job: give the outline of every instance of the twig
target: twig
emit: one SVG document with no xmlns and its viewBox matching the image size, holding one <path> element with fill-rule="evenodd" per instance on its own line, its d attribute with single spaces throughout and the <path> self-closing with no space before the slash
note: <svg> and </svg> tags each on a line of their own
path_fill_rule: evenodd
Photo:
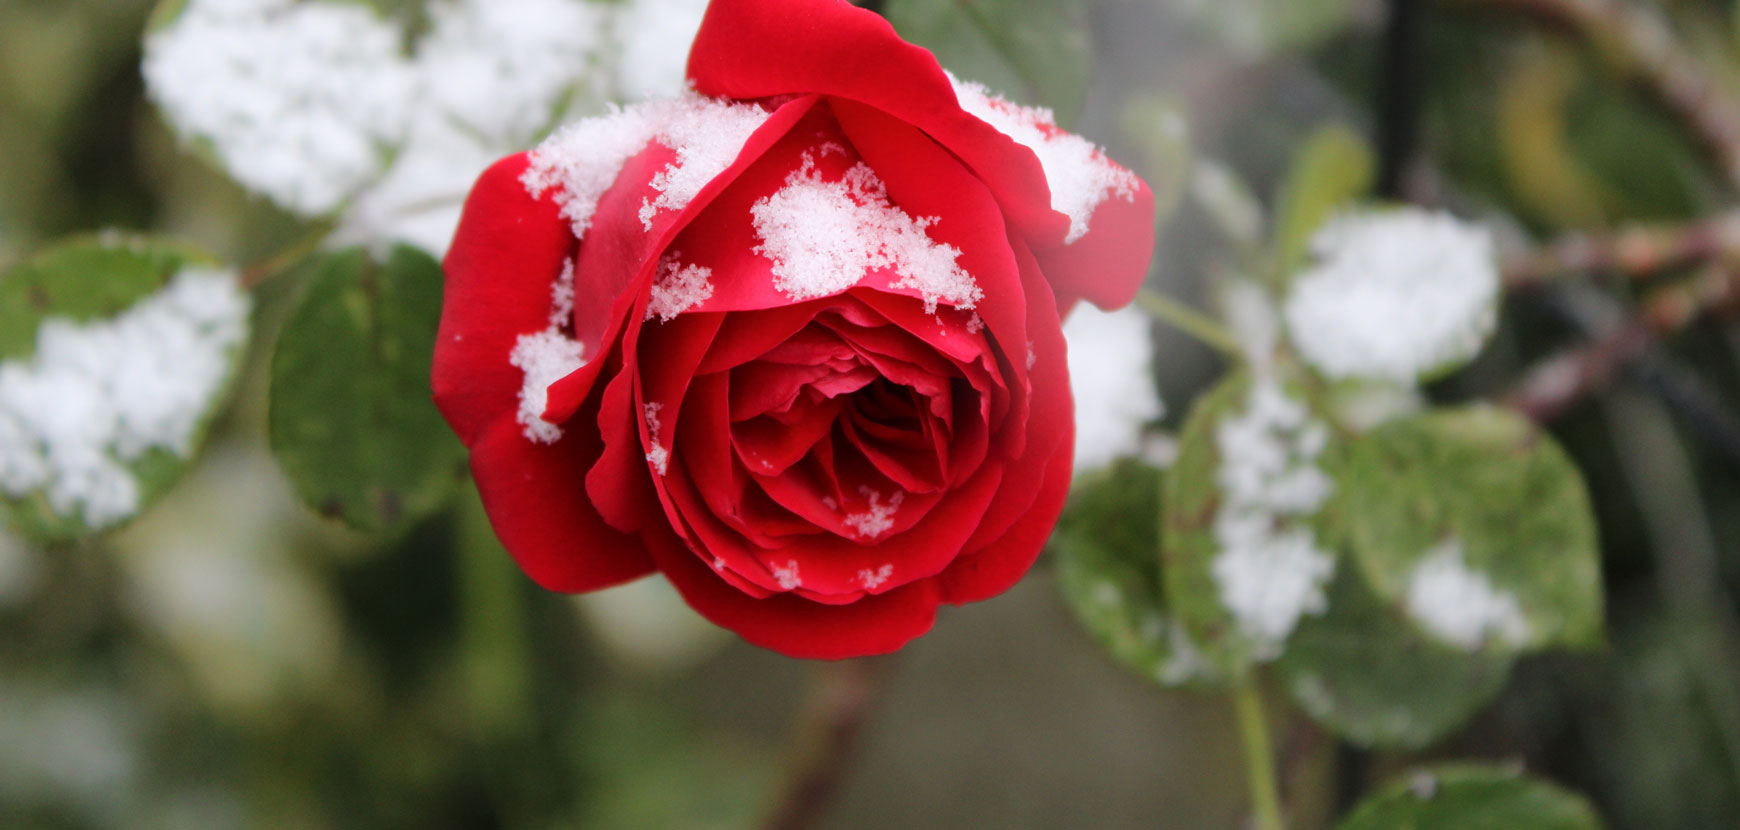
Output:
<svg viewBox="0 0 1740 830">
<path fill-rule="evenodd" d="M 1233 690 L 1233 702 L 1245 751 L 1246 767 L 1252 802 L 1254 830 L 1284 830 L 1272 748 L 1261 696 L 1254 686 L 1247 683 Z"/>
<path fill-rule="evenodd" d="M 1203 343 L 1231 356 L 1243 357 L 1244 351 L 1233 334 L 1215 319 L 1157 291 L 1143 289 L 1138 293 L 1134 304 L 1148 315 L 1183 331 Z"/>
<path fill-rule="evenodd" d="M 1725 96 L 1704 67 L 1695 60 L 1657 12 L 1620 0 L 1447 0 L 1464 5 L 1516 11 L 1571 30 L 1615 61 L 1684 124 L 1706 151 L 1730 185 L 1740 190 L 1740 110 Z"/>
<path fill-rule="evenodd" d="M 1677 332 L 1705 312 L 1733 306 L 1740 301 L 1740 285 L 1727 267 L 1712 264 L 1687 281 L 1659 290 L 1648 297 L 1631 318 L 1585 344 L 1573 347 L 1535 365 L 1502 399 L 1505 404 L 1538 422 L 1551 421 L 1589 394 L 1607 386 L 1619 369 L 1644 353 L 1658 337 Z"/>
<path fill-rule="evenodd" d="M 1538 249 L 1506 256 L 1500 267 L 1506 288 L 1516 290 L 1533 288 L 1566 275 L 1592 273 L 1617 273 L 1633 279 L 1644 278 L 1675 267 L 1706 261 L 1740 262 L 1740 211 L 1729 211 L 1685 224 L 1632 226 L 1608 235 L 1571 234 Z"/>
<path fill-rule="evenodd" d="M 806 830 L 815 826 L 838 790 L 854 756 L 864 723 L 883 690 L 890 658 L 885 656 L 817 664 L 817 678 L 799 725 L 788 774 L 780 798 L 763 826 L 769 830 Z"/>
</svg>

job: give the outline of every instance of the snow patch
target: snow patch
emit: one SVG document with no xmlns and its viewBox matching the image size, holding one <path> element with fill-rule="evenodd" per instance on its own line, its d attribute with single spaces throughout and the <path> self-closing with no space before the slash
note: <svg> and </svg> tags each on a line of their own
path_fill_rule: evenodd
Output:
<svg viewBox="0 0 1740 830">
<path fill-rule="evenodd" d="M 950 78 L 961 108 L 1032 151 L 1038 158 L 1050 188 L 1052 208 L 1068 217 L 1071 224 L 1064 243 L 1074 243 L 1087 234 L 1093 214 L 1102 203 L 1111 198 L 1133 202 L 1140 185 L 1139 177 L 1109 160 L 1092 142 L 1057 128 L 1053 114 L 1049 109 L 1019 106 L 995 95 L 982 85 L 956 78 L 951 73 Z"/>
<path fill-rule="evenodd" d="M 858 580 L 866 591 L 873 591 L 887 583 L 892 576 L 893 568 L 892 563 L 885 563 L 875 570 L 867 569 L 860 569 L 858 573 Z"/>
<path fill-rule="evenodd" d="M 660 440 L 662 429 L 660 414 L 664 408 L 662 403 L 650 402 L 644 405 L 643 412 L 648 431 L 650 448 L 644 457 L 660 477 L 665 475 L 668 468 L 669 450 Z"/>
<path fill-rule="evenodd" d="M 862 538 L 873 539 L 885 533 L 894 526 L 893 518 L 904 501 L 904 493 L 896 491 L 885 504 L 880 494 L 865 488 L 862 493 L 869 503 L 865 511 L 847 514 L 843 523 Z"/>
<path fill-rule="evenodd" d="M 687 206 L 705 185 L 723 172 L 731 165 L 750 137 L 770 117 L 768 112 L 753 104 L 728 104 L 714 102 L 710 105 L 682 109 L 657 132 L 656 140 L 677 152 L 677 158 L 651 179 L 650 186 L 659 193 L 656 199 L 644 199 L 638 215 L 645 229 L 651 231 L 655 217 L 661 211 L 677 211 Z M 710 101 L 696 96 L 693 100 Z"/>
<path fill-rule="evenodd" d="M 585 365 L 584 345 L 571 337 L 574 294 L 574 263 L 568 259 L 561 274 L 552 284 L 552 297 L 547 329 L 520 335 L 509 355 L 510 364 L 524 372 L 516 417 L 528 440 L 551 445 L 561 438 L 563 433 L 560 427 L 543 419 L 543 415 L 548 406 L 548 389 L 554 383 Z"/>
<path fill-rule="evenodd" d="M 770 570 L 781 590 L 790 591 L 799 588 L 802 584 L 799 574 L 799 563 L 795 560 L 790 560 L 783 565 L 773 565 Z"/>
<path fill-rule="evenodd" d="M 1508 645 L 1520 645 L 1529 635 L 1529 627 L 1515 595 L 1495 588 L 1488 576 L 1468 568 L 1460 540 L 1452 537 L 1428 550 L 1409 578 L 1406 596 L 1406 608 L 1410 616 L 1431 633 L 1465 650 L 1476 650 L 1491 639 Z"/>
<path fill-rule="evenodd" d="M 64 517 L 78 517 L 93 530 L 109 526 L 130 516 L 139 508 L 139 483 L 125 465 L 158 448 L 186 458 L 198 429 L 231 371 L 231 356 L 246 338 L 250 305 L 231 272 L 191 266 L 177 273 L 164 288 L 112 319 L 83 323 L 52 317 L 40 323 L 33 357 L 0 362 L 0 490 L 16 498 L 41 490 L 51 510 Z"/>
<path fill-rule="evenodd" d="M 1259 659 L 1273 659 L 1304 614 L 1320 614 L 1328 608 L 1324 587 L 1335 571 L 1333 555 L 1319 547 L 1307 520 L 1328 501 L 1334 484 L 1315 463 L 1328 441 L 1327 427 L 1316 421 L 1269 376 L 1253 378 L 1242 414 L 1222 419 L 1214 436 L 1221 460 L 1216 479 L 1223 495 L 1213 528 L 1220 550 L 1210 565 L 1223 604 L 1231 613 Z"/>
<path fill-rule="evenodd" d="M 924 231 L 938 220 L 934 217 L 915 219 L 890 202 L 884 185 L 871 168 L 859 161 L 837 181 L 824 180 L 815 165 L 814 155 L 807 153 L 800 168 L 792 173 L 781 190 L 756 202 L 750 209 L 759 242 L 753 250 L 772 261 L 775 287 L 796 301 L 837 294 L 857 284 L 872 270 L 892 267 L 901 277 L 892 287 L 918 290 L 929 313 L 934 314 L 940 301 L 960 309 L 971 309 L 984 295 L 974 279 L 955 262 L 961 252 L 957 247 L 932 241 Z"/>
<path fill-rule="evenodd" d="M 1068 367 L 1076 414 L 1075 465 L 1078 470 L 1104 468 L 1117 458 L 1136 454 L 1141 448 L 1143 427 L 1165 413 L 1152 373 L 1153 352 L 1147 315 L 1132 307 L 1108 313 L 1084 303 L 1078 304 L 1062 328 L 1068 344 Z"/>
<path fill-rule="evenodd" d="M 668 322 L 683 313 L 702 304 L 713 295 L 714 288 L 710 280 L 713 271 L 709 267 L 681 263 L 681 252 L 671 251 L 661 258 L 657 276 L 644 317 L 649 320 L 656 316 L 663 322 Z"/>
<path fill-rule="evenodd" d="M 1447 215 L 1414 207 L 1347 215 L 1329 222 L 1310 242 L 1317 263 L 1299 274 L 1285 303 L 1285 316 L 1290 336 L 1306 359 L 1330 377 L 1379 379 L 1412 383 L 1423 373 L 1469 359 L 1477 353 L 1495 328 L 1500 282 L 1489 231 Z"/>
</svg>

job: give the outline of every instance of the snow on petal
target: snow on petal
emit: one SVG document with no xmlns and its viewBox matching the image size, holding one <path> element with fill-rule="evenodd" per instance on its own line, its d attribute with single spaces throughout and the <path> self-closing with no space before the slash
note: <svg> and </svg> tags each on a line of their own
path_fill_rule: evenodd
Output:
<svg viewBox="0 0 1740 830">
<path fill-rule="evenodd" d="M 790 175 L 782 189 L 757 201 L 750 210 L 759 241 L 753 250 L 771 260 L 775 287 L 796 301 L 837 294 L 858 284 L 873 270 L 892 267 L 900 277 L 891 286 L 916 290 L 923 297 L 927 312 L 934 314 L 941 301 L 960 309 L 971 309 L 984 296 L 975 279 L 956 263 L 961 251 L 953 246 L 931 240 L 925 230 L 938 220 L 934 217 L 915 219 L 890 202 L 884 185 L 871 168 L 860 161 L 837 180 L 826 179 L 816 167 L 814 157 L 807 153 L 801 167 Z"/>
<path fill-rule="evenodd" d="M 649 184 L 660 193 L 656 199 L 643 201 L 639 214 L 645 229 L 651 230 L 654 219 L 660 211 L 678 211 L 687 206 L 705 185 L 727 169 L 736 158 L 749 138 L 769 117 L 768 112 L 753 104 L 718 102 L 689 93 L 684 100 L 703 103 L 678 109 L 657 132 L 656 140 L 677 152 L 677 159 L 654 176 Z"/>
<path fill-rule="evenodd" d="M 16 498 L 41 490 L 52 511 L 64 517 L 78 516 L 93 530 L 111 525 L 137 512 L 141 495 L 138 482 L 126 465 L 157 449 L 186 458 L 199 428 L 231 372 L 232 355 L 246 338 L 250 305 L 231 272 L 190 266 L 175 275 L 164 288 L 111 319 L 82 323 L 51 317 L 40 324 L 32 357 L 0 362 L 0 492 Z"/>
<path fill-rule="evenodd" d="M 143 72 L 149 93 L 184 138 L 204 140 L 238 183 L 301 215 L 313 216 L 330 212 L 381 172 L 386 150 L 401 140 L 414 108 L 416 80 L 402 53 L 403 33 L 360 5 L 286 0 L 191 0 L 171 24 L 146 36 Z"/>
<path fill-rule="evenodd" d="M 861 493 L 867 499 L 867 506 L 864 511 L 848 514 L 844 520 L 844 524 L 855 532 L 860 538 L 874 539 L 890 530 L 894 524 L 893 518 L 903 503 L 905 494 L 897 491 L 885 503 L 879 493 L 866 489 Z"/>
<path fill-rule="evenodd" d="M 1297 276 L 1283 309 L 1289 334 L 1304 357 L 1328 376 L 1414 382 L 1422 373 L 1472 358 L 1495 329 L 1500 282 L 1489 231 L 1446 214 L 1413 208 L 1351 214 L 1330 221 L 1310 242 L 1317 262 Z"/>
<path fill-rule="evenodd" d="M 658 274 L 651 291 L 645 319 L 657 317 L 663 322 L 668 322 L 681 314 L 702 304 L 712 296 L 714 288 L 710 280 L 713 271 L 708 267 L 682 263 L 680 252 L 670 251 L 661 258 Z"/>
<path fill-rule="evenodd" d="M 1242 412 L 1222 419 L 1214 435 L 1221 462 L 1216 477 L 1222 496 L 1213 527 L 1219 551 L 1210 565 L 1223 605 L 1229 610 L 1259 659 L 1274 658 L 1303 615 L 1322 613 L 1328 607 L 1324 588 L 1334 572 L 1334 555 L 1319 547 L 1308 521 L 1328 500 L 1334 483 L 1315 463 L 1327 445 L 1327 429 L 1271 377 L 1259 376 L 1252 381 Z"/>
<path fill-rule="evenodd" d="M 1029 149 L 1038 157 L 1050 188 L 1052 208 L 1068 217 L 1071 224 L 1064 243 L 1073 243 L 1087 234 L 1092 216 L 1100 204 L 1113 197 L 1132 202 L 1141 183 L 1135 174 L 1112 162 L 1092 142 L 1057 128 L 1053 113 L 1046 109 L 1019 106 L 997 96 L 980 84 L 950 75 L 960 107 Z"/>
<path fill-rule="evenodd" d="M 1515 595 L 1495 589 L 1488 575 L 1468 568 L 1460 540 L 1452 537 L 1429 549 L 1410 575 L 1407 587 L 1405 606 L 1409 615 L 1429 632 L 1465 650 L 1475 650 L 1492 639 L 1511 645 L 1521 644 L 1529 635 L 1529 627 Z"/>
<path fill-rule="evenodd" d="M 553 283 L 548 326 L 543 330 L 519 335 L 508 357 L 509 363 L 523 372 L 516 417 L 527 439 L 537 443 L 550 444 L 560 439 L 563 433 L 560 427 L 543 419 L 548 403 L 548 387 L 585 365 L 585 346 L 571 336 L 574 294 L 574 266 L 571 260 L 564 262 L 564 269 Z"/>
<path fill-rule="evenodd" d="M 1079 470 L 1103 468 L 1119 457 L 1133 455 L 1140 451 L 1143 426 L 1163 416 L 1164 410 L 1152 373 L 1153 351 L 1147 315 L 1132 307 L 1107 313 L 1085 303 L 1076 306 L 1062 328 L 1069 347 L 1068 358 L 1071 390 L 1075 402 L 1076 424 L 1075 466 Z"/>
<path fill-rule="evenodd" d="M 649 437 L 650 448 L 646 454 L 646 459 L 659 476 L 666 475 L 670 454 L 669 449 L 660 441 L 663 430 L 660 414 L 663 409 L 663 403 L 649 402 L 644 405 L 643 411 Z"/>
</svg>

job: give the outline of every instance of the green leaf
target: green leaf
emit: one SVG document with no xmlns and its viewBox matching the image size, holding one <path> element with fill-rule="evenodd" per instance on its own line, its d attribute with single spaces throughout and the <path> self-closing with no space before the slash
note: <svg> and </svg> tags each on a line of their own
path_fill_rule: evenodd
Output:
<svg viewBox="0 0 1740 830">
<path fill-rule="evenodd" d="M 1062 595 L 1078 621 L 1118 663 L 1144 677 L 1167 686 L 1207 684 L 1215 680 L 1213 667 L 1201 661 L 1180 626 L 1168 616 L 1162 594 L 1159 549 L 1160 471 L 1127 458 L 1079 479 L 1050 542 Z"/>
<path fill-rule="evenodd" d="M 1164 223 L 1172 216 L 1183 196 L 1195 165 L 1195 158 L 1183 109 L 1176 101 L 1152 95 L 1136 95 L 1125 105 L 1121 120 L 1123 134 L 1140 150 L 1141 165 L 1136 169 L 1148 184 L 1155 198 L 1157 223 Z"/>
<path fill-rule="evenodd" d="M 429 387 L 431 357 L 441 309 L 441 272 L 438 263 L 421 251 L 401 246 L 381 265 L 359 248 L 323 257 L 281 334 L 272 363 L 270 431 L 274 451 L 300 496 L 314 509 L 363 530 L 394 533 L 441 506 L 462 474 L 465 453 L 431 402 Z"/>
<path fill-rule="evenodd" d="M 1505 687 L 1513 658 L 1503 653 L 1467 652 L 1431 641 L 1397 611 L 1376 598 L 1355 568 L 1343 567 L 1331 587 L 1328 613 L 1303 620 L 1275 667 L 1290 696 L 1308 715 L 1340 737 L 1359 745 L 1416 748 L 1431 744 L 1458 728 Z"/>
<path fill-rule="evenodd" d="M 103 379 L 91 367 L 59 358 L 45 364 L 38 345 L 47 322 L 90 358 L 112 367 L 116 358 L 102 351 L 126 346 L 102 343 L 101 338 L 120 335 L 113 321 L 138 313 L 180 274 L 202 272 L 210 279 L 231 279 L 206 255 L 186 247 L 146 237 L 109 233 L 67 240 L 0 276 L 0 358 L 13 372 L 9 382 L 16 393 L 27 383 L 36 389 L 15 401 L 53 389 L 52 396 L 31 401 L 31 408 L 50 402 L 71 407 L 66 416 L 88 420 L 94 411 L 73 396 L 83 392 L 96 404 L 155 408 L 144 416 L 123 408 L 118 422 L 85 422 L 77 431 L 55 437 L 56 452 L 34 426 L 19 430 L 0 403 L 0 435 L 11 432 L 11 440 L 0 444 L 0 472 L 12 469 L 13 488 L 0 490 L 0 503 L 9 522 L 25 537 L 41 543 L 65 542 L 113 528 L 156 500 L 185 472 L 227 397 L 247 340 L 247 300 L 238 287 L 231 294 L 233 317 L 217 309 L 224 333 L 178 309 L 154 313 L 150 335 L 159 342 L 167 324 L 192 347 L 216 346 L 221 366 L 207 389 L 179 390 L 185 394 L 204 393 L 201 401 L 167 401 L 151 394 L 159 389 L 138 372 L 173 372 L 184 382 L 191 367 L 166 366 L 180 355 L 129 355 L 149 363 L 130 367 L 128 377 Z M 186 435 L 167 435 L 163 416 L 196 404 Z M 72 447 L 83 456 L 73 461 L 54 457 Z M 77 447 L 68 443 L 73 434 L 85 440 Z M 20 474 L 28 466 L 37 472 Z"/>
<path fill-rule="evenodd" d="M 933 51 L 941 64 L 962 79 L 976 81 L 1016 102 L 1052 108 L 1062 126 L 1070 124 L 1082 109 L 1091 77 L 1092 61 L 1089 26 L 1083 5 L 1065 0 L 889 0 L 884 14 L 903 38 Z"/>
<path fill-rule="evenodd" d="M 1258 58 L 1280 51 L 1309 49 L 1351 23 L 1358 6 L 1351 0 L 1217 0 L 1211 3 L 1200 0 L 1172 0 L 1171 4 L 1180 7 L 1210 29 L 1232 50 L 1247 58 Z"/>
<path fill-rule="evenodd" d="M 1467 648 L 1489 647 L 1520 651 L 1555 645 L 1592 646 L 1602 638 L 1602 600 L 1595 524 L 1586 490 L 1577 468 L 1552 439 L 1515 413 L 1486 406 L 1429 412 L 1387 423 L 1351 445 L 1339 485 L 1354 558 L 1381 598 L 1397 604 L 1438 639 Z"/>
<path fill-rule="evenodd" d="M 1283 281 L 1288 278 L 1306 262 L 1311 236 L 1339 209 L 1367 195 L 1375 176 L 1376 160 L 1374 152 L 1360 135 L 1345 125 L 1331 124 L 1314 131 L 1297 154 L 1280 197 L 1277 215 L 1277 255 Z"/>
<path fill-rule="evenodd" d="M 1417 771 L 1392 782 L 1367 798 L 1337 829 L 1344 830 L 1598 830 L 1603 826 L 1599 817 L 1584 799 L 1550 784 L 1526 777 L 1520 771 L 1485 766 L 1455 765 Z"/>
<path fill-rule="evenodd" d="M 1167 502 L 1163 523 L 1162 560 L 1165 571 L 1165 594 L 1169 606 L 1203 656 L 1223 674 L 1240 677 L 1253 665 L 1274 656 L 1272 643 L 1259 642 L 1242 629 L 1232 611 L 1223 604 L 1220 583 L 1214 572 L 1215 561 L 1222 553 L 1215 522 L 1223 508 L 1223 493 L 1219 480 L 1222 459 L 1216 435 L 1226 420 L 1242 416 L 1249 408 L 1253 382 L 1248 372 L 1233 373 L 1196 401 L 1179 438 L 1179 454 L 1164 479 Z M 1291 518 L 1292 530 L 1309 531 L 1316 540 L 1326 539 L 1328 510 L 1315 515 Z M 1297 390 L 1288 388 L 1288 397 L 1303 401 Z M 1334 549 L 1318 542 L 1316 547 Z"/>
</svg>

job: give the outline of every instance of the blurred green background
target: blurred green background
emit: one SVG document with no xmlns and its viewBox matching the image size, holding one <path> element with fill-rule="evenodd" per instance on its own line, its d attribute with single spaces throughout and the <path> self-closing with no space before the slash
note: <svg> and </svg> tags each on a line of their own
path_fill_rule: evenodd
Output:
<svg viewBox="0 0 1740 830">
<path fill-rule="evenodd" d="M 118 534 L 69 549 L 37 550 L 0 536 L 0 827 L 726 828 L 748 826 L 768 807 L 814 667 L 750 647 L 696 619 L 656 580 L 577 600 L 540 591 L 519 574 L 467 502 L 389 542 L 327 524 L 298 504 L 265 447 L 265 358 L 297 281 L 274 281 L 259 298 L 253 363 L 205 458 L 164 503 Z M 1288 791 L 1307 827 L 1318 826 L 1371 782 L 1422 757 L 1510 759 L 1590 796 L 1615 828 L 1740 828 L 1740 455 L 1712 425 L 1740 399 L 1740 330 L 1725 323 L 1698 326 L 1554 427 L 1588 477 L 1600 517 L 1610 609 L 1609 650 L 1525 660 L 1504 695 L 1454 740 L 1425 754 L 1369 753 L 1338 746 L 1295 713 L 1276 711 Z M 1245 819 L 1243 771 L 1226 701 L 1155 688 L 1113 666 L 1066 615 L 1046 563 L 1007 597 L 941 614 L 935 631 L 898 656 L 827 827 L 1238 828 Z M 1329 119 L 1376 133 L 1384 4 L 1351 0 L 1104 0 L 1068 5 L 1093 82 L 1073 125 L 1157 182 L 1189 193 L 1164 233 L 1151 285 L 1198 300 L 1224 250 L 1204 196 L 1155 137 L 1154 107 L 1182 113 L 1198 156 L 1222 159 L 1256 194 L 1271 193 L 1304 135 Z M 1503 15 L 1465 10 L 1427 6 L 1416 58 L 1420 141 L 1403 192 L 1513 220 L 1516 238 L 1695 216 L 1721 205 L 1720 187 L 1686 137 L 1601 54 Z M 0 264 L 65 234 L 118 226 L 188 239 L 239 263 L 256 262 L 296 240 L 304 228 L 182 150 L 143 96 L 138 39 L 151 4 L 137 0 L 0 0 Z M 1432 389 L 1450 401 L 1499 391 L 1532 358 L 1581 337 L 1578 290 L 1513 299 L 1498 342 L 1475 366 Z M 1158 375 L 1175 420 L 1222 367 L 1208 350 L 1169 330 L 1156 330 Z M 1720 81 L 1738 87 L 1729 3 L 1663 2 Z M 1670 384 L 1690 377 L 1717 415 L 1689 411 Z M 997 4 L 999 13 L 1045 15 L 1037 2 Z M 1047 100 L 1043 72 L 1025 93 Z"/>
</svg>

